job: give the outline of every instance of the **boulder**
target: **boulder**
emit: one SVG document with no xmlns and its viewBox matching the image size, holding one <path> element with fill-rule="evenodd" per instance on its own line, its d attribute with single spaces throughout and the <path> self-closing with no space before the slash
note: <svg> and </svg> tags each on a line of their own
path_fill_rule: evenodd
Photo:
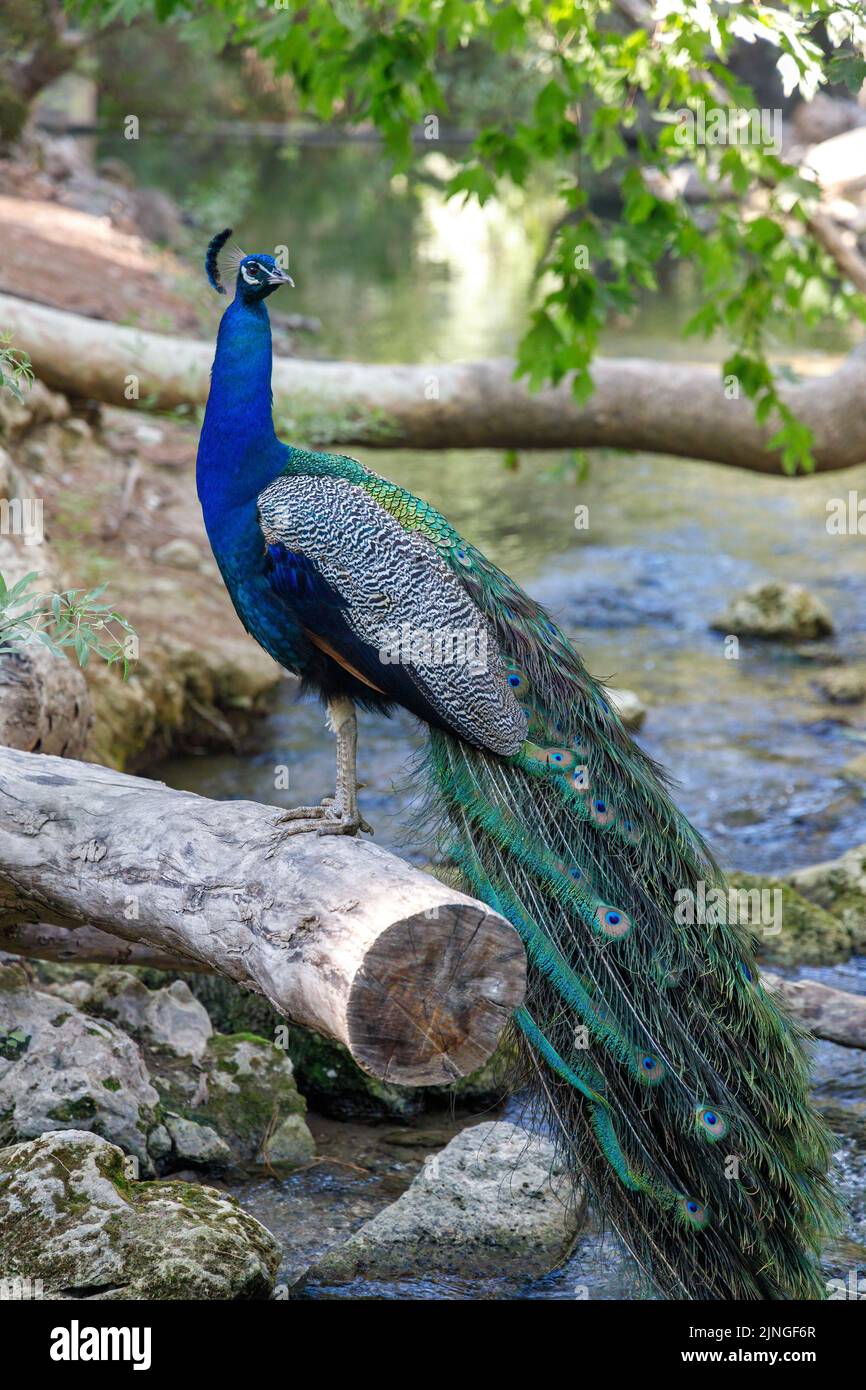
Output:
<svg viewBox="0 0 866 1390">
<path fill-rule="evenodd" d="M 787 875 L 787 881 L 802 897 L 835 916 L 849 934 L 853 954 L 866 954 L 866 843 L 852 848 L 837 859 L 806 867 Z"/>
<path fill-rule="evenodd" d="M 199 570 L 203 556 L 202 551 L 200 547 L 182 537 L 178 537 L 163 544 L 154 550 L 152 557 L 155 563 L 178 569 Z"/>
<path fill-rule="evenodd" d="M 852 953 L 853 941 L 850 927 L 836 915 L 805 895 L 794 886 L 793 877 L 783 880 L 731 871 L 728 877 L 728 886 L 751 896 L 736 900 L 740 921 L 747 921 L 755 940 L 757 956 L 761 961 L 786 966 L 799 964 L 826 965 L 846 961 Z M 756 892 L 768 894 L 764 901 L 769 909 L 766 922 L 758 919 Z M 775 930 L 780 921 L 781 931 Z"/>
<path fill-rule="evenodd" d="M 99 974 L 87 997 L 86 1006 L 90 1012 L 113 1020 L 136 1037 L 153 1045 L 164 1047 L 175 1054 L 201 1060 L 213 1031 L 207 1010 L 194 996 L 186 982 L 179 979 L 160 989 L 150 990 L 138 977 L 123 969 L 113 968 Z"/>
<path fill-rule="evenodd" d="M 142 1182 L 130 1180 L 121 1150 L 95 1134 L 80 1130 L 47 1133 L 32 1141 L 0 1149 L 0 1237 L 4 1277 L 42 1281 L 43 1297 L 56 1299 L 187 1300 L 265 1299 L 271 1295 L 280 1255 L 275 1238 L 229 1196 L 210 1188 L 180 1181 Z"/>
<path fill-rule="evenodd" d="M 405 1193 L 358 1230 L 345 1244 L 327 1253 L 306 1275 L 306 1283 L 339 1284 L 358 1278 L 387 1279 L 444 1274 L 475 1279 L 490 1274 L 533 1278 L 550 1270 L 567 1255 L 582 1224 L 585 1201 L 574 1201 L 567 1176 L 556 1162 L 552 1143 L 506 1122 L 486 1122 L 464 1130 L 439 1153 L 431 1157 Z"/>
<path fill-rule="evenodd" d="M 237 1160 L 246 1164 L 264 1162 L 300 1165 L 315 1156 L 315 1144 L 304 1119 L 306 1105 L 296 1086 L 290 1057 L 271 1042 L 251 1034 L 216 1035 L 211 1039 L 206 1060 L 207 1094 L 196 1112 L 196 1118 L 210 1122 L 229 1144 Z M 274 1154 L 269 1154 L 269 1145 L 275 1142 Z"/>
<path fill-rule="evenodd" d="M 110 1140 L 138 1158 L 146 1172 L 153 1170 L 146 1138 L 157 1121 L 158 1098 L 137 1045 L 111 1021 L 93 1018 L 53 995 L 38 992 L 31 987 L 24 971 L 17 965 L 0 966 L 0 1144 L 33 1138 L 47 1131 L 66 1129 L 89 1130 Z"/>
<path fill-rule="evenodd" d="M 508 1091 L 508 1073 L 513 1057 L 505 1041 L 482 1068 L 450 1086 L 412 1087 L 395 1086 L 373 1077 L 358 1066 L 345 1047 L 308 1029 L 293 1025 L 287 1026 L 270 1004 L 260 996 L 245 992 L 223 977 L 200 974 L 188 976 L 191 990 L 205 1006 L 219 1033 L 251 1033 L 265 1037 L 278 1036 L 277 1029 L 285 1030 L 288 1054 L 292 1062 L 298 1089 L 317 1112 L 340 1119 L 408 1119 L 420 1115 L 427 1109 L 459 1103 L 484 1106 L 498 1102 Z"/>
<path fill-rule="evenodd" d="M 227 1166 L 231 1161 L 231 1151 L 228 1145 L 213 1128 L 172 1114 L 165 1114 L 165 1127 L 170 1138 L 176 1157 L 186 1165 L 209 1167 Z"/>
<path fill-rule="evenodd" d="M 756 584 L 732 599 L 725 613 L 711 622 L 712 628 L 727 634 L 795 642 L 814 640 L 832 634 L 834 629 L 831 613 L 823 602 L 800 585 L 771 581 Z"/>
<path fill-rule="evenodd" d="M 266 1039 L 250 1034 L 212 1035 L 203 1056 L 193 1067 L 147 1049 L 147 1054 L 152 1076 L 168 1115 L 166 1124 L 174 1139 L 177 1158 L 187 1157 L 178 1145 L 176 1135 L 180 1121 L 192 1122 L 196 1129 L 206 1128 L 228 1146 L 226 1155 L 209 1148 L 214 1161 L 250 1168 L 261 1167 L 286 1170 L 303 1165 L 315 1156 L 315 1143 L 305 1121 L 306 1103 L 296 1087 L 290 1056 Z M 193 1130 L 182 1130 L 183 1143 L 192 1142 Z M 208 1161 L 201 1155 L 196 1162 Z"/>
</svg>

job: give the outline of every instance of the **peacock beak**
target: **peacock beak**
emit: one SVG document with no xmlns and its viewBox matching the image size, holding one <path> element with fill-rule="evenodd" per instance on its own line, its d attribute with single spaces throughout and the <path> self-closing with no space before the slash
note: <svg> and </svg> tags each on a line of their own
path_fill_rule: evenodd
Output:
<svg viewBox="0 0 866 1390">
<path fill-rule="evenodd" d="M 294 287 L 294 281 L 290 276 L 277 267 L 267 270 L 268 279 L 268 283 L 277 285 L 284 284 Z"/>
</svg>

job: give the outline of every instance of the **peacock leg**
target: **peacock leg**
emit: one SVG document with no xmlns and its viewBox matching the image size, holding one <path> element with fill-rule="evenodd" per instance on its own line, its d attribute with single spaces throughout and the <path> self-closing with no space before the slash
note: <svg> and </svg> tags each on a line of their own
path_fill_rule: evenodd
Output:
<svg viewBox="0 0 866 1390">
<path fill-rule="evenodd" d="M 328 702 L 328 723 L 336 738 L 337 749 L 336 786 L 335 795 L 324 799 L 319 806 L 294 808 L 282 813 L 278 821 L 278 840 L 290 835 L 313 832 L 320 835 L 333 834 L 357 834 L 359 830 L 372 834 L 372 829 L 361 816 L 358 804 L 358 788 L 356 764 L 357 736 L 357 724 L 354 706 L 350 699 L 339 697 Z"/>
</svg>

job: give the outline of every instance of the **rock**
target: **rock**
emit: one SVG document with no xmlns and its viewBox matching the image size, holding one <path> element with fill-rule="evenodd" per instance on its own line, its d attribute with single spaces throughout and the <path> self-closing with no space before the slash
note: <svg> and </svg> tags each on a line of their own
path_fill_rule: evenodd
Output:
<svg viewBox="0 0 866 1390">
<path fill-rule="evenodd" d="M 216 1132 L 212 1127 L 194 1122 L 179 1116 L 168 1114 L 165 1118 L 165 1127 L 171 1140 L 177 1158 L 197 1166 L 227 1166 L 231 1161 L 231 1151 L 228 1145 Z"/>
<path fill-rule="evenodd" d="M 179 1182 L 135 1182 L 127 1176 L 122 1151 L 93 1133 L 75 1130 L 45 1134 L 36 1140 L 0 1150 L 0 1243 L 5 1277 L 40 1279 L 47 1299 L 214 1300 L 269 1298 L 281 1253 L 274 1237 L 232 1198 L 209 1187 Z"/>
<path fill-rule="evenodd" d="M 7 442 L 17 440 L 36 425 L 51 422 L 61 422 L 69 417 L 71 407 L 66 397 L 52 391 L 36 378 L 20 402 L 8 391 L 0 391 L 0 438 Z"/>
<path fill-rule="evenodd" d="M 815 1036 L 848 1047 L 866 1049 L 866 997 L 831 987 L 810 979 L 791 981 L 765 971 L 761 977 L 763 985 L 783 1001 L 791 1015 Z"/>
<path fill-rule="evenodd" d="M 823 695 L 833 703 L 844 704 L 858 703 L 866 698 L 866 668 L 838 666 L 821 672 L 816 678 L 816 684 Z"/>
<path fill-rule="evenodd" d="M 787 880 L 802 896 L 833 915 L 849 933 L 853 954 L 866 954 L 866 843 L 851 849 L 837 859 L 800 869 L 788 875 Z"/>
<path fill-rule="evenodd" d="M 793 875 L 787 881 L 732 871 L 728 876 L 728 886 L 751 896 L 738 899 L 734 909 L 741 921 L 747 922 L 755 939 L 758 958 L 762 961 L 787 966 L 798 964 L 825 965 L 848 960 L 853 951 L 851 929 L 837 916 L 805 896 L 793 882 Z M 763 903 L 754 895 L 759 892 L 768 894 Z"/>
<path fill-rule="evenodd" d="M 825 604 L 800 585 L 771 581 L 757 584 L 733 598 L 726 612 L 710 624 L 714 630 L 744 636 L 798 642 L 820 638 L 831 634 L 834 630 L 832 618 Z"/>
<path fill-rule="evenodd" d="M 134 433 L 136 440 L 140 443 L 146 446 L 151 445 L 158 445 L 162 443 L 165 437 L 164 431 L 158 426 L 148 423 L 140 423 L 135 426 Z"/>
<path fill-rule="evenodd" d="M 796 142 L 808 145 L 817 144 L 833 138 L 862 124 L 865 116 L 856 100 L 850 98 L 831 97 L 820 91 L 814 94 L 809 101 L 802 101 L 795 108 L 791 121 L 791 131 Z"/>
<path fill-rule="evenodd" d="M 297 1090 L 290 1057 L 271 1042 L 251 1034 L 212 1035 L 204 1055 L 193 1067 L 147 1050 L 150 1071 L 165 1107 L 174 1114 L 211 1128 L 227 1145 L 232 1163 L 245 1167 L 270 1166 L 284 1169 L 306 1163 L 315 1153 L 314 1141 L 305 1121 L 306 1103 Z"/>
<path fill-rule="evenodd" d="M 171 1154 L 173 1147 L 173 1142 L 168 1130 L 165 1126 L 160 1124 L 154 1127 L 148 1135 L 148 1150 L 154 1160 L 159 1161 Z"/>
<path fill-rule="evenodd" d="M 179 569 L 197 570 L 203 557 L 200 548 L 190 541 L 180 538 L 175 538 L 158 547 L 153 553 L 152 558 L 157 563 Z"/>
<path fill-rule="evenodd" d="M 84 1011 L 91 994 L 92 986 L 90 981 L 82 979 L 75 979 L 67 982 L 52 984 L 48 986 L 46 991 Z"/>
<path fill-rule="evenodd" d="M 93 438 L 93 431 L 90 425 L 86 420 L 79 417 L 69 417 L 63 422 L 62 429 L 67 441 L 67 447 L 76 448 L 91 442 Z"/>
<path fill-rule="evenodd" d="M 471 1278 L 489 1274 L 534 1277 L 549 1271 L 566 1256 L 583 1221 L 584 1203 L 569 1203 L 569 1180 L 554 1162 L 553 1146 L 547 1138 L 529 1136 L 525 1131 L 507 1122 L 488 1122 L 464 1130 L 440 1153 L 430 1158 L 407 1191 L 354 1234 L 343 1246 L 329 1252 L 307 1274 L 306 1281 L 327 1284 L 346 1283 L 357 1277 L 380 1279 L 441 1273 Z"/>
<path fill-rule="evenodd" d="M 647 715 L 647 707 L 636 693 L 630 690 L 619 690 L 607 688 L 607 694 L 613 706 L 626 728 L 632 731 L 640 729 L 644 723 Z"/>
<path fill-rule="evenodd" d="M 145 1030 L 150 1041 L 164 1045 L 177 1054 L 200 1059 L 204 1054 L 213 1030 L 208 1013 L 194 996 L 185 982 L 179 980 L 152 993 L 144 1021 Z"/>
<path fill-rule="evenodd" d="M 157 1118 L 158 1095 L 151 1083 L 138 1047 L 115 1023 L 94 1019 L 56 997 L 33 990 L 20 966 L 0 966 L 0 1036 L 24 1039 L 20 1046 L 0 1048 L 0 1144 L 29 1139 L 48 1131 L 64 1129 L 89 1130 L 105 1137 L 139 1159 L 145 1171 L 153 1170 L 146 1139 Z"/>
<path fill-rule="evenodd" d="M 315 1142 L 302 1116 L 298 1114 L 292 1114 L 283 1119 L 271 1136 L 266 1138 L 260 1150 L 259 1159 L 263 1166 L 274 1169 L 295 1169 L 311 1161 L 316 1155 Z"/>
<path fill-rule="evenodd" d="M 305 1161 L 315 1152 L 314 1143 L 304 1121 L 306 1105 L 297 1089 L 290 1057 L 272 1043 L 254 1035 L 239 1034 L 230 1036 L 216 1035 L 210 1040 L 205 1064 L 207 1069 L 207 1094 L 194 1117 L 211 1123 L 228 1142 L 237 1161 L 251 1163 L 261 1161 L 262 1147 L 269 1132 L 276 1134 L 286 1118 L 295 1117 L 299 1123 L 295 1130 L 296 1143 Z M 301 1126 L 307 1132 L 306 1144 L 301 1141 Z"/>
<path fill-rule="evenodd" d="M 859 755 L 843 768 L 841 774 L 844 779 L 855 784 L 866 783 L 866 752 Z"/>
<path fill-rule="evenodd" d="M 87 1009 L 100 1016 L 112 1019 L 135 1036 L 152 1044 L 165 1047 L 177 1055 L 199 1060 L 204 1054 L 213 1030 L 207 1011 L 194 996 L 186 982 L 179 979 L 160 989 L 152 991 L 137 977 L 119 968 L 112 968 L 100 974 L 87 997 Z"/>
</svg>

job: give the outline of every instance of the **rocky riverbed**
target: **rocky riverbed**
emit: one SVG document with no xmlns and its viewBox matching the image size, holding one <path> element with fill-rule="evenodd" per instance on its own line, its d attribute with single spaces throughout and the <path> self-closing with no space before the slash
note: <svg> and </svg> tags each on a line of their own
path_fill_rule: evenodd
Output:
<svg viewBox="0 0 866 1390">
<path fill-rule="evenodd" d="M 23 963 L 9 958 L 0 967 L 0 1244 L 7 1253 L 7 1293 L 38 1279 L 45 1298 L 609 1298 L 641 1296 L 631 1264 L 597 1225 L 596 1214 L 570 1193 L 548 1138 L 507 1087 L 507 1052 L 458 1088 L 414 1091 L 382 1085 L 365 1076 L 340 1048 L 300 1029 L 284 1029 L 270 1007 L 212 977 L 174 978 L 149 970 Z M 847 1298 L 866 1268 L 866 1028 L 866 957 L 851 952 L 866 919 L 866 845 L 837 863 L 802 872 L 796 935 L 808 942 L 807 961 L 776 966 L 785 981 L 817 982 L 833 1000 L 828 1037 L 815 1043 L 815 1099 L 838 1136 L 837 1177 L 851 1209 L 848 1230 L 824 1254 L 830 1295 Z"/>
</svg>

